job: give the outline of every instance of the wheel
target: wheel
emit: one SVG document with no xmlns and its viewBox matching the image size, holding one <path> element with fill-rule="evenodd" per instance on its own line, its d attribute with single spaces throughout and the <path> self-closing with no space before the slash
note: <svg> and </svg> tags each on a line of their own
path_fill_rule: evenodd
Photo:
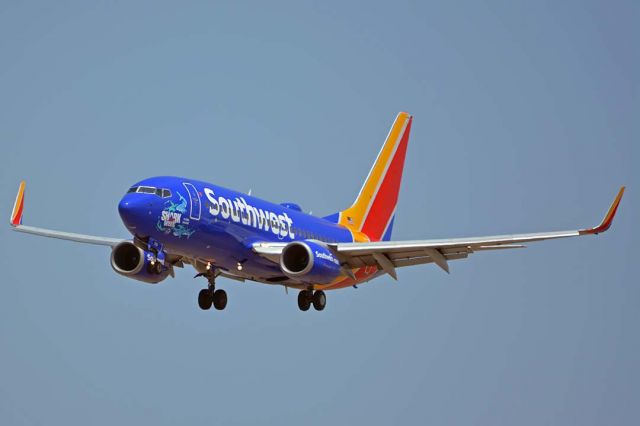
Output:
<svg viewBox="0 0 640 426">
<path fill-rule="evenodd" d="M 213 302 L 211 292 L 207 289 L 203 289 L 199 292 L 198 299 L 198 303 L 199 307 L 203 310 L 207 310 L 211 308 Z"/>
<path fill-rule="evenodd" d="M 147 266 L 147 272 L 151 274 L 156 274 L 158 275 L 162 273 L 162 264 L 158 263 L 160 262 L 155 262 L 153 263 L 149 263 Z"/>
<path fill-rule="evenodd" d="M 216 290 L 213 294 L 213 303 L 214 307 L 218 310 L 224 310 L 227 304 L 227 295 L 225 291 L 220 289 L 221 290 Z"/>
<path fill-rule="evenodd" d="M 318 311 L 322 311 L 325 308 L 326 304 L 326 296 L 324 292 L 320 290 L 317 290 L 313 295 L 313 304 L 314 308 Z"/>
<path fill-rule="evenodd" d="M 299 292 L 298 297 L 298 306 L 301 311 L 306 311 L 310 308 L 311 302 L 311 297 L 310 291 L 303 290 Z"/>
</svg>

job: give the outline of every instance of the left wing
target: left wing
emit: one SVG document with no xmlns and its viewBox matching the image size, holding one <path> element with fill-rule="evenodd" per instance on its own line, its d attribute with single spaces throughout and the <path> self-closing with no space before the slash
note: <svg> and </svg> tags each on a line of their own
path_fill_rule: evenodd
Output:
<svg viewBox="0 0 640 426">
<path fill-rule="evenodd" d="M 615 199 L 601 223 L 597 227 L 567 231 L 535 233 L 449 239 L 403 241 L 386 241 L 363 243 L 346 243 L 328 244 L 335 251 L 343 265 L 353 268 L 359 268 L 369 266 L 377 266 L 397 280 L 395 268 L 428 263 L 434 263 L 448 273 L 449 271 L 448 261 L 467 258 L 469 254 L 479 251 L 518 248 L 524 248 L 523 243 L 601 233 L 609 229 L 617 210 L 626 187 L 621 187 Z M 256 243 L 253 250 L 262 256 L 276 261 L 285 244 Z"/>
<path fill-rule="evenodd" d="M 12 213 L 10 223 L 13 230 L 26 233 L 47 237 L 60 239 L 89 244 L 110 246 L 113 247 L 126 240 L 121 239 L 95 236 L 65 232 L 22 225 L 22 221 L 24 206 L 25 187 L 26 185 L 25 181 L 21 181 Z"/>
</svg>

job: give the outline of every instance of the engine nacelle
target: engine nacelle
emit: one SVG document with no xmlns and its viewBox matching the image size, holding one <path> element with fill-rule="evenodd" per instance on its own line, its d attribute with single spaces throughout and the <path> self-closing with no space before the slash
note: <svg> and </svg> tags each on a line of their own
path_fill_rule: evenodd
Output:
<svg viewBox="0 0 640 426">
<path fill-rule="evenodd" d="M 328 284 L 341 274 L 341 265 L 335 253 L 327 246 L 319 241 L 311 240 L 304 241 L 295 241 L 290 243 L 283 249 L 280 261 L 280 266 L 284 274 L 290 278 L 307 283 Z"/>
<path fill-rule="evenodd" d="M 111 256 L 111 265 L 115 272 L 130 278 L 152 284 L 158 283 L 164 280 L 169 274 L 169 268 L 161 267 L 161 272 L 156 272 L 155 268 L 158 268 L 158 264 L 152 265 L 152 261 L 155 257 L 153 253 L 144 250 L 128 240 L 119 244 L 113 248 Z"/>
</svg>

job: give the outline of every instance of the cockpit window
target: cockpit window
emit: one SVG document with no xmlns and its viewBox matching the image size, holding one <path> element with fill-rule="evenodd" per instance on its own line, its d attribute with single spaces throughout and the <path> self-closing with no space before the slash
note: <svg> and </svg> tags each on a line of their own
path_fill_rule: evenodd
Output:
<svg viewBox="0 0 640 426">
<path fill-rule="evenodd" d="M 137 192 L 139 193 L 156 194 L 156 188 L 152 187 L 140 186 Z"/>
<path fill-rule="evenodd" d="M 172 196 L 171 190 L 163 188 L 158 188 L 146 186 L 134 186 L 129 189 L 126 193 L 140 193 L 153 194 L 158 196 L 162 198 L 167 198 Z"/>
</svg>

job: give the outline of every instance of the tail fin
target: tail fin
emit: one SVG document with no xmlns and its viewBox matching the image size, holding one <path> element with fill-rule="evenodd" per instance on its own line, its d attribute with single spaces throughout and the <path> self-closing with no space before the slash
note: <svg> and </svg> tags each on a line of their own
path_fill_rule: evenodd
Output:
<svg viewBox="0 0 640 426">
<path fill-rule="evenodd" d="M 362 187 L 358 196 L 351 207 L 327 218 L 345 226 L 354 231 L 365 235 L 356 236 L 356 240 L 365 239 L 372 241 L 389 240 L 391 235 L 402 175 L 405 157 L 412 121 L 412 116 L 405 112 L 400 112 L 396 118 L 391 128 L 384 144 Z"/>
</svg>

